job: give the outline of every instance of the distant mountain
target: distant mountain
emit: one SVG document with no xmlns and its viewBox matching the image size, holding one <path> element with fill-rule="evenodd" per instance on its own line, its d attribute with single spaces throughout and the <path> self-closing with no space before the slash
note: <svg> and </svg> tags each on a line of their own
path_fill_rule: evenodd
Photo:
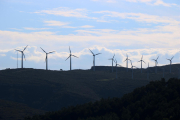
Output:
<svg viewBox="0 0 180 120">
<path fill-rule="evenodd" d="M 180 118 L 180 113 L 179 115 L 180 109 L 180 80 L 172 78 L 167 82 L 166 83 L 164 78 L 160 81 L 151 82 L 147 85 L 144 87 L 138 88 L 136 89 L 131 93 L 125 95 L 121 98 L 114 98 L 102 99 L 93 103 L 91 102 L 82 105 L 72 106 L 67 108 L 63 108 L 62 110 L 54 112 L 49 112 L 44 115 L 38 115 L 31 117 L 26 117 L 26 119 L 24 120 L 47 120 L 45 119 L 52 120 L 179 120 Z"/>
<path fill-rule="evenodd" d="M 80 104 L 86 103 L 91 101 L 93 102 L 102 98 L 122 97 L 124 94 L 132 92 L 135 88 L 147 85 L 150 81 L 159 80 L 161 79 L 163 75 L 160 66 L 157 75 L 153 71 L 154 68 L 151 68 L 152 72 L 149 76 L 149 80 L 147 77 L 147 70 L 143 68 L 143 73 L 141 74 L 139 69 L 134 69 L 134 79 L 132 79 L 132 73 L 130 69 L 127 73 L 126 68 L 119 69 L 117 74 L 119 79 L 116 79 L 115 66 L 113 74 L 111 71 L 111 67 L 98 66 L 97 71 L 87 70 L 58 71 L 44 70 L 28 68 L 20 69 L 9 69 L 0 71 L 0 99 L 11 102 L 21 103 L 31 108 L 46 111 L 54 111 L 59 110 L 64 107 Z M 168 69 L 169 66 L 166 66 L 167 70 L 165 74 L 165 79 L 167 80 L 173 77 L 177 78 L 178 74 L 177 67 L 180 65 L 178 64 L 172 66 L 172 72 L 170 75 Z M 101 69 L 109 69 L 108 72 Z"/>
</svg>

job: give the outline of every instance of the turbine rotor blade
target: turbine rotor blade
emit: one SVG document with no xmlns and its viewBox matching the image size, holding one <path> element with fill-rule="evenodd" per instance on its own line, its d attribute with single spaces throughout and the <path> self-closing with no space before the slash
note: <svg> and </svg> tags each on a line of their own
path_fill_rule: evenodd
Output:
<svg viewBox="0 0 180 120">
<path fill-rule="evenodd" d="M 114 53 L 113 60 L 115 55 Z"/>
<path fill-rule="evenodd" d="M 22 51 L 14 49 L 17 51 L 22 52 Z"/>
<path fill-rule="evenodd" d="M 117 60 L 116 59 L 112 60 L 116 63 L 117 63 Z"/>
<path fill-rule="evenodd" d="M 69 56 L 65 61 L 69 58 L 71 57 Z"/>
<path fill-rule="evenodd" d="M 143 58 L 143 54 L 141 59 L 142 61 Z"/>
<path fill-rule="evenodd" d="M 132 67 L 132 61 L 130 59 L 131 65 Z"/>
<path fill-rule="evenodd" d="M 146 64 L 144 61 L 143 62 Z"/>
<path fill-rule="evenodd" d="M 94 53 L 89 49 L 92 54 L 94 55 Z"/>
<path fill-rule="evenodd" d="M 24 48 L 23 52 L 25 49 L 26 49 L 28 45 Z"/>
<path fill-rule="evenodd" d="M 96 54 L 94 55 L 97 55 L 102 54 L 100 53 Z"/>
<path fill-rule="evenodd" d="M 69 50 L 71 54 L 71 50 L 69 45 Z"/>
<path fill-rule="evenodd" d="M 57 52 L 55 51 L 50 51 L 52 52 L 48 52 L 50 53 Z"/>
<path fill-rule="evenodd" d="M 79 58 L 77 56 L 73 55 L 71 56 L 73 56 L 77 58 Z"/>
<path fill-rule="evenodd" d="M 158 56 L 156 60 L 160 57 Z"/>
<path fill-rule="evenodd" d="M 40 47 L 45 53 L 46 53 L 45 50 L 44 50 Z"/>
<path fill-rule="evenodd" d="M 174 57 L 174 56 L 170 59 L 172 60 Z"/>
</svg>

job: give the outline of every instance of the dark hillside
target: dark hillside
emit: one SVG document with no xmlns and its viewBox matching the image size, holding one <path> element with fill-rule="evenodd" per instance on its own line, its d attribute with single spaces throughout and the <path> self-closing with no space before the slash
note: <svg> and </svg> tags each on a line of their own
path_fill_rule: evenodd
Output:
<svg viewBox="0 0 180 120">
<path fill-rule="evenodd" d="M 109 71 L 97 71 L 93 72 L 92 70 L 84 70 L 62 71 L 50 71 L 35 69 L 26 68 L 24 69 L 16 69 L 0 70 L 0 95 L 1 93 L 0 99 L 24 104 L 34 109 L 38 109 L 48 111 L 52 111 L 59 110 L 63 107 L 80 104 L 86 103 L 91 101 L 93 102 L 102 98 L 115 97 L 122 97 L 124 94 L 132 92 L 135 88 L 143 86 L 147 84 L 153 80 L 160 80 L 162 77 L 162 71 L 158 71 L 157 74 L 153 72 L 149 74 L 150 78 L 148 80 L 146 71 L 148 70 L 144 69 L 142 74 L 140 73 L 140 69 L 134 69 L 134 79 L 132 79 L 132 73 L 130 69 L 127 73 L 125 67 L 118 71 L 118 79 L 115 79 L 116 75 L 114 67 L 114 74 Z M 171 75 L 167 69 L 165 76 L 166 80 L 173 77 L 178 77 L 178 72 L 175 68 L 180 65 L 178 64 L 172 66 L 172 71 Z"/>
<path fill-rule="evenodd" d="M 167 83 L 163 78 L 161 81 L 157 81 L 151 82 L 147 85 L 144 87 L 138 88 L 136 89 L 131 93 L 125 95 L 121 98 L 114 98 L 102 99 L 93 103 L 92 102 L 81 105 L 78 105 L 74 107 L 72 106 L 67 108 L 63 108 L 62 110 L 55 112 L 49 112 L 44 115 L 37 115 L 32 118 L 28 117 L 24 120 L 42 120 L 46 119 L 47 120 L 179 120 L 180 118 L 180 80 L 172 78 Z"/>
<path fill-rule="evenodd" d="M 24 117 L 28 116 L 32 116 L 38 114 L 42 114 L 46 111 L 40 110 L 39 110 L 31 108 L 24 104 L 20 103 L 18 103 L 10 101 L 4 100 L 0 100 L 0 120 L 17 120 L 24 119 Z"/>
<path fill-rule="evenodd" d="M 66 106 L 85 103 L 91 101 L 99 100 L 100 98 L 115 97 L 120 97 L 124 94 L 130 92 L 137 87 L 139 87 L 147 84 L 148 81 L 136 80 L 115 79 L 114 77 L 115 73 L 97 71 L 97 72 L 88 71 L 84 70 L 68 71 L 51 71 L 31 69 L 14 69 L 10 70 L 5 70 L 0 72 L 0 95 L 1 93 L 0 99 L 8 100 L 26 104 L 33 108 L 51 111 L 52 110 L 57 110 L 63 107 L 68 107 Z"/>
</svg>

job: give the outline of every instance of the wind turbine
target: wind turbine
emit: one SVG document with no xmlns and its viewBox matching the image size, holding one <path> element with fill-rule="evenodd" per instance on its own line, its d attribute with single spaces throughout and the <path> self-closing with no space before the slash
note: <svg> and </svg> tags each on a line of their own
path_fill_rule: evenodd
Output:
<svg viewBox="0 0 180 120">
<path fill-rule="evenodd" d="M 151 59 L 155 61 L 155 65 L 156 69 L 155 71 L 157 74 L 157 66 L 158 62 L 157 61 L 159 57 L 158 55 L 157 59 Z"/>
<path fill-rule="evenodd" d="M 111 57 L 109 60 L 112 60 L 112 73 L 113 71 L 113 64 L 115 53 L 112 59 Z"/>
<path fill-rule="evenodd" d="M 142 62 L 144 62 L 146 64 L 142 59 L 143 59 L 143 54 L 142 57 L 140 61 L 137 62 L 141 62 L 141 74 L 142 72 Z"/>
<path fill-rule="evenodd" d="M 21 64 L 21 68 L 23 68 L 23 56 L 26 61 L 24 52 L 28 45 L 23 49 L 23 51 L 15 49 L 17 51 L 18 51 L 22 53 L 22 59 Z"/>
<path fill-rule="evenodd" d="M 171 72 L 171 68 L 172 60 L 174 57 L 174 56 L 170 59 L 166 59 L 170 61 L 170 74 Z"/>
<path fill-rule="evenodd" d="M 117 78 L 117 66 L 122 66 L 118 64 L 117 65 L 117 60 L 115 58 L 114 62 L 116 63 L 116 80 Z"/>
<path fill-rule="evenodd" d="M 134 66 L 136 69 L 137 67 L 132 65 L 132 61 L 130 60 L 131 61 L 131 65 L 132 73 L 132 80 L 133 78 L 133 70 Z"/>
<path fill-rule="evenodd" d="M 46 54 L 45 63 L 46 61 L 46 70 L 48 70 L 48 54 L 55 52 L 56 51 L 52 51 L 48 53 L 40 47 Z"/>
<path fill-rule="evenodd" d="M 90 51 L 93 55 L 93 69 L 95 72 L 95 56 L 100 54 L 102 53 L 94 54 L 89 48 Z"/>
<path fill-rule="evenodd" d="M 128 55 L 126 54 L 127 57 L 125 61 L 124 62 L 126 61 L 127 73 L 128 71 L 128 60 L 130 60 L 130 61 L 132 60 L 128 59 Z"/>
<path fill-rule="evenodd" d="M 71 56 L 78 58 L 77 56 L 71 54 L 71 50 L 69 45 L 70 56 L 69 54 L 69 56 L 65 61 L 69 58 L 70 58 L 70 71 L 71 69 Z"/>
</svg>

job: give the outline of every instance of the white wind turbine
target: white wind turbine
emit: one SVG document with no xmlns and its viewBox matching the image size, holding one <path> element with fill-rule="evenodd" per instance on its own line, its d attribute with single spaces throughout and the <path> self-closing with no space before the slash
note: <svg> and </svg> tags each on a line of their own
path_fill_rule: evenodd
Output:
<svg viewBox="0 0 180 120">
<path fill-rule="evenodd" d="M 171 72 L 171 68 L 172 60 L 174 57 L 174 56 L 170 59 L 166 59 L 170 61 L 170 74 Z"/>
<path fill-rule="evenodd" d="M 143 54 L 142 57 L 140 61 L 137 62 L 141 62 L 141 74 L 142 72 L 142 62 L 144 62 L 146 64 L 142 59 L 143 59 Z"/>
<path fill-rule="evenodd" d="M 114 61 L 116 65 L 116 80 L 117 78 L 117 66 L 122 66 L 118 64 L 117 65 L 117 60 L 115 59 Z"/>
<path fill-rule="evenodd" d="M 126 54 L 127 57 L 124 62 L 126 61 L 127 73 L 128 71 L 128 60 L 131 60 L 129 59 L 128 59 L 128 55 Z"/>
<path fill-rule="evenodd" d="M 109 60 L 112 60 L 112 73 L 113 71 L 113 64 L 115 53 L 112 59 L 111 57 Z"/>
<path fill-rule="evenodd" d="M 95 72 L 95 56 L 100 54 L 102 53 L 94 54 L 89 48 L 90 51 L 93 55 L 93 69 Z"/>
<path fill-rule="evenodd" d="M 70 55 L 69 56 L 65 61 L 69 58 L 70 58 L 70 71 L 71 69 L 71 56 L 78 58 L 77 56 L 71 54 L 70 45 L 69 47 Z"/>
<path fill-rule="evenodd" d="M 17 51 L 18 51 L 22 53 L 22 59 L 21 64 L 21 68 L 23 68 L 23 56 L 26 61 L 24 52 L 28 45 L 23 49 L 23 51 L 15 49 Z"/>
<path fill-rule="evenodd" d="M 130 60 L 131 61 L 131 65 L 132 73 L 132 80 L 133 78 L 133 68 L 137 68 L 137 67 L 132 65 L 132 61 Z"/>
<path fill-rule="evenodd" d="M 48 70 L 48 54 L 55 52 L 55 51 L 48 52 L 48 53 L 40 47 L 44 52 L 45 54 L 46 52 L 46 59 L 45 57 L 46 66 L 46 70 Z"/>
<path fill-rule="evenodd" d="M 157 61 L 159 57 L 158 55 L 157 59 L 151 59 L 155 61 L 155 65 L 156 69 L 155 71 L 157 74 L 157 66 L 158 62 Z"/>
</svg>

